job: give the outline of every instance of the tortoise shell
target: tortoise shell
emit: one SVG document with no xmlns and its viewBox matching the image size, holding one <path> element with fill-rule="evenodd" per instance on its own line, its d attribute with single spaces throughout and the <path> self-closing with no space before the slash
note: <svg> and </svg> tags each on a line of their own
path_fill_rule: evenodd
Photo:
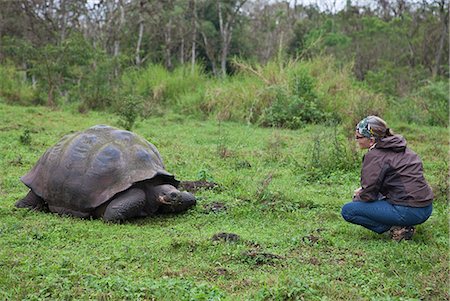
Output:
<svg viewBox="0 0 450 301">
<path fill-rule="evenodd" d="M 21 181 L 35 193 L 46 201 L 51 212 L 65 213 L 70 212 L 79 216 L 88 216 L 97 208 L 108 201 L 116 194 L 124 191 L 136 183 L 160 177 L 163 183 L 171 184 L 178 188 L 179 183 L 174 176 L 166 171 L 161 157 L 155 146 L 139 136 L 131 132 L 103 125 L 96 125 L 84 131 L 64 136 L 58 143 L 46 151 L 29 173 L 21 177 Z"/>
</svg>

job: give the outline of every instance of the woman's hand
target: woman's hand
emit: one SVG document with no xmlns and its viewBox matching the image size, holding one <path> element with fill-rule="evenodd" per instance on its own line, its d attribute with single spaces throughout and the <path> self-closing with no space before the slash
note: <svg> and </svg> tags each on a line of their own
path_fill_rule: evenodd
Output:
<svg viewBox="0 0 450 301">
<path fill-rule="evenodd" d="M 361 190 L 362 192 L 362 188 L 360 187 L 354 190 L 353 200 L 358 200 L 361 198 L 359 197 Z"/>
</svg>

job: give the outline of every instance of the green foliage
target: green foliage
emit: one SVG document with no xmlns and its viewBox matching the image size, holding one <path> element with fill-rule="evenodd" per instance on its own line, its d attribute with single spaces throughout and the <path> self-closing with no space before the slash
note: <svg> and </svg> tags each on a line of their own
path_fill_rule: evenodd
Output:
<svg viewBox="0 0 450 301">
<path fill-rule="evenodd" d="M 336 124 L 330 126 L 324 131 L 314 133 L 307 150 L 307 163 L 305 166 L 304 174 L 309 181 L 318 181 L 331 177 L 335 174 L 340 174 L 351 171 L 355 171 L 359 165 L 360 159 L 354 145 L 349 143 L 348 134 L 346 135 L 339 130 Z"/>
<path fill-rule="evenodd" d="M 18 71 L 14 66 L 10 65 L 0 65 L 0 97 L 4 98 L 7 103 L 11 104 L 30 105 L 34 104 L 34 105 L 42 103 L 37 95 L 37 91 L 28 83 L 26 79 L 26 75 L 24 71 Z"/>
<path fill-rule="evenodd" d="M 209 169 L 203 168 L 199 170 L 197 174 L 197 180 L 199 181 L 203 181 L 214 182 L 214 179 L 210 173 Z"/>
<path fill-rule="evenodd" d="M 276 286 L 266 286 L 262 288 L 258 291 L 258 300 L 270 300 L 274 301 L 297 300 L 320 300 L 320 297 L 318 295 L 319 291 L 310 286 L 307 282 L 296 278 L 292 279 L 288 279 L 285 284 L 279 284 Z"/>
<path fill-rule="evenodd" d="M 392 107 L 390 115 L 395 115 L 398 119 L 406 122 L 424 125 L 444 126 L 448 127 L 449 121 L 449 83 L 445 81 L 432 81 L 420 88 L 409 96 L 393 101 Z"/>
<path fill-rule="evenodd" d="M 31 145 L 32 138 L 31 137 L 30 131 L 29 129 L 25 129 L 23 133 L 19 138 L 20 142 L 24 145 Z"/>
<path fill-rule="evenodd" d="M 310 100 L 306 97 L 295 95 L 286 95 L 286 91 L 284 91 L 275 87 L 276 92 L 275 93 L 274 99 L 270 107 L 265 110 L 260 120 L 260 123 L 265 126 L 283 127 L 293 129 L 297 129 L 303 126 L 307 123 L 316 123 L 324 120 L 324 113 L 317 106 L 314 99 Z"/>
<path fill-rule="evenodd" d="M 132 69 L 128 70 L 122 75 L 120 87 L 120 93 L 124 95 L 136 95 L 140 97 L 144 100 L 144 107 L 145 115 L 153 115 L 168 111 L 169 106 L 175 111 L 179 111 L 183 113 L 196 113 L 195 107 L 190 106 L 202 101 L 202 88 L 207 79 L 202 70 L 198 65 L 193 69 L 187 65 L 178 67 L 171 72 L 167 71 L 162 65 L 149 64 L 145 69 Z"/>
<path fill-rule="evenodd" d="M 297 52 L 301 57 L 311 57 L 325 52 L 334 50 L 334 52 L 338 53 L 349 46 L 351 41 L 350 37 L 339 30 L 339 26 L 333 19 L 326 19 L 319 27 L 311 28 L 307 31 L 296 31 L 296 35 L 300 34 L 300 36 L 296 36 L 295 39 L 303 39 L 302 45 L 304 47 Z M 298 26 L 302 26 L 300 22 Z"/>
<path fill-rule="evenodd" d="M 89 65 L 81 66 L 76 66 L 74 72 L 77 84 L 72 86 L 69 91 L 68 99 L 69 103 L 79 103 L 79 109 L 81 113 L 90 109 L 103 110 L 108 110 L 114 103 L 118 90 L 116 87 L 119 81 L 112 76 L 115 64 L 104 52 L 87 46 L 85 50 L 87 52 L 91 51 L 91 60 Z"/>
<path fill-rule="evenodd" d="M 316 58 L 305 63 L 305 67 L 315 79 L 316 85 L 316 92 L 324 108 L 324 110 L 329 116 L 328 120 L 333 123 L 337 121 L 344 125 L 347 133 L 351 135 L 356 123 L 366 116 L 371 115 L 383 116 L 389 105 L 383 96 L 368 89 L 354 79 L 352 75 L 352 65 L 338 66 L 334 57 L 330 56 Z"/>
<path fill-rule="evenodd" d="M 431 82 L 427 85 L 418 90 L 417 97 L 420 106 L 426 111 L 427 115 L 427 123 L 430 125 L 444 126 L 448 127 L 449 123 L 449 90 L 449 81 L 439 81 L 435 82 Z"/>
<path fill-rule="evenodd" d="M 141 116 L 143 108 L 143 101 L 142 97 L 137 96 L 133 95 L 128 95 L 117 99 L 114 106 L 115 107 L 114 112 L 119 116 L 119 120 L 118 125 L 128 130 L 132 130 L 139 116 Z"/>
<path fill-rule="evenodd" d="M 47 92 L 48 97 L 47 102 L 49 106 L 56 106 L 59 97 L 58 92 L 68 91 L 75 82 L 79 81 L 83 72 L 76 71 L 89 63 L 92 52 L 89 44 L 82 36 L 74 35 L 69 38 L 59 45 L 47 44 L 34 50 L 31 54 L 30 60 L 33 66 L 31 71 L 37 78 L 41 79 L 38 83 L 40 89 Z"/>
<path fill-rule="evenodd" d="M 366 72 L 364 83 L 374 91 L 378 93 L 382 93 L 388 97 L 403 96 L 411 94 L 411 91 L 422 85 L 426 78 L 426 73 L 420 65 L 413 68 L 408 66 L 401 67 L 399 66 L 395 66 L 393 62 L 386 61 L 388 62 L 379 63 L 379 66 Z"/>
<path fill-rule="evenodd" d="M 265 109 L 260 120 L 261 124 L 268 126 L 284 127 L 292 129 L 296 129 L 301 127 L 307 123 L 316 123 L 326 121 L 326 115 L 319 103 L 315 90 L 313 78 L 309 75 L 307 70 L 296 68 L 289 76 L 288 90 L 279 86 L 271 87 L 274 91 L 274 99 L 269 107 Z"/>
</svg>

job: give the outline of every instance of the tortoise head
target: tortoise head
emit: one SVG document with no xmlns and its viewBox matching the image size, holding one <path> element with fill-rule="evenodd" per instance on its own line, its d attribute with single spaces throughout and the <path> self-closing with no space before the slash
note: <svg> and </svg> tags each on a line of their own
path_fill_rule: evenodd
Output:
<svg viewBox="0 0 450 301">
<path fill-rule="evenodd" d="M 153 192 L 153 194 L 157 203 L 168 205 L 177 205 L 181 204 L 183 199 L 182 194 L 175 186 L 168 184 L 162 184 L 160 185 L 156 185 L 150 188 Z"/>
</svg>

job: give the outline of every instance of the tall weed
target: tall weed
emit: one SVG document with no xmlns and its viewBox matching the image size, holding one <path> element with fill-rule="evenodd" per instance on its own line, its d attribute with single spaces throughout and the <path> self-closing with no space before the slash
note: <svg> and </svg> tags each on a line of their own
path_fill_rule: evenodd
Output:
<svg viewBox="0 0 450 301">
<path fill-rule="evenodd" d="M 316 88 L 317 94 L 324 107 L 324 111 L 331 115 L 329 119 L 338 121 L 343 125 L 347 133 L 352 134 L 355 124 L 364 117 L 370 115 L 374 115 L 383 116 L 386 111 L 388 103 L 386 99 L 380 94 L 375 93 L 366 88 L 355 80 L 352 74 L 352 64 L 337 67 L 333 57 L 328 56 L 326 57 L 319 57 L 304 63 L 306 68 L 310 71 L 311 76 L 316 79 Z"/>
<path fill-rule="evenodd" d="M 274 61 L 270 62 L 265 65 L 252 64 L 240 61 L 234 62 L 238 71 L 237 75 L 207 90 L 203 107 L 205 114 L 214 114 L 222 120 L 228 120 L 245 121 L 251 123 L 259 123 L 265 126 L 274 126 L 292 128 L 297 128 L 306 123 L 310 123 L 330 121 L 338 121 L 343 123 L 349 132 L 360 119 L 368 115 L 383 115 L 387 104 L 386 100 L 379 94 L 372 92 L 355 81 L 352 76 L 351 65 L 340 68 L 336 67 L 332 57 L 321 57 L 307 61 L 288 61 L 284 62 Z"/>
<path fill-rule="evenodd" d="M 143 105 L 143 101 L 141 97 L 133 95 L 129 95 L 122 98 L 116 100 L 114 106 L 114 110 L 119 117 L 118 125 L 128 130 L 132 130 L 136 122 L 140 116 L 142 116 Z"/>
<path fill-rule="evenodd" d="M 164 110 L 166 107 L 173 106 L 176 108 L 182 108 L 183 104 L 180 99 L 189 102 L 195 102 L 199 99 L 195 97 L 186 97 L 186 95 L 197 94 L 197 90 L 202 88 L 206 81 L 206 76 L 203 72 L 202 68 L 198 65 L 193 72 L 190 66 L 180 66 L 171 72 L 165 69 L 162 65 L 154 64 L 150 64 L 144 69 L 131 69 L 125 72 L 121 79 L 121 94 L 126 95 L 133 94 L 143 98 L 147 108 L 158 107 Z M 148 111 L 150 116 L 152 111 Z"/>
<path fill-rule="evenodd" d="M 274 99 L 270 106 L 265 109 L 260 119 L 261 124 L 267 126 L 272 126 L 296 129 L 301 127 L 307 123 L 315 123 L 325 121 L 326 115 L 319 101 L 315 91 L 314 82 L 313 78 L 308 74 L 307 70 L 297 68 L 289 74 L 287 81 L 287 86 L 275 86 L 271 89 L 274 91 Z"/>
<path fill-rule="evenodd" d="M 0 96 L 4 98 L 7 103 L 11 104 L 28 105 L 32 105 L 41 104 L 37 91 L 26 81 L 26 75 L 24 71 L 18 71 L 15 67 L 7 65 L 0 65 Z"/>
<path fill-rule="evenodd" d="M 432 125 L 443 126 L 448 127 L 449 123 L 449 81 L 438 81 L 436 82 L 431 82 L 427 85 L 421 88 L 416 95 L 417 101 L 419 105 L 427 114 L 427 124 Z"/>
<path fill-rule="evenodd" d="M 326 131 L 315 133 L 309 145 L 307 152 L 307 163 L 303 172 L 308 181 L 318 181 L 324 178 L 326 178 L 336 173 L 354 170 L 358 167 L 359 163 L 358 154 L 355 146 L 351 144 L 346 136 L 336 124 L 328 127 Z"/>
<path fill-rule="evenodd" d="M 444 81 L 438 81 L 434 82 L 430 82 L 426 85 L 420 88 L 415 92 L 411 94 L 411 96 L 393 100 L 391 112 L 392 118 L 410 123 L 414 123 L 422 125 L 441 126 L 448 127 L 449 123 L 449 83 Z"/>
<path fill-rule="evenodd" d="M 208 115 L 214 115 L 220 120 L 243 121 L 249 123 L 254 123 L 261 113 L 264 107 L 265 100 L 262 93 L 263 85 L 260 80 L 252 76 L 235 75 L 234 77 L 217 82 L 206 90 L 204 101 L 201 105 L 201 110 Z"/>
</svg>

